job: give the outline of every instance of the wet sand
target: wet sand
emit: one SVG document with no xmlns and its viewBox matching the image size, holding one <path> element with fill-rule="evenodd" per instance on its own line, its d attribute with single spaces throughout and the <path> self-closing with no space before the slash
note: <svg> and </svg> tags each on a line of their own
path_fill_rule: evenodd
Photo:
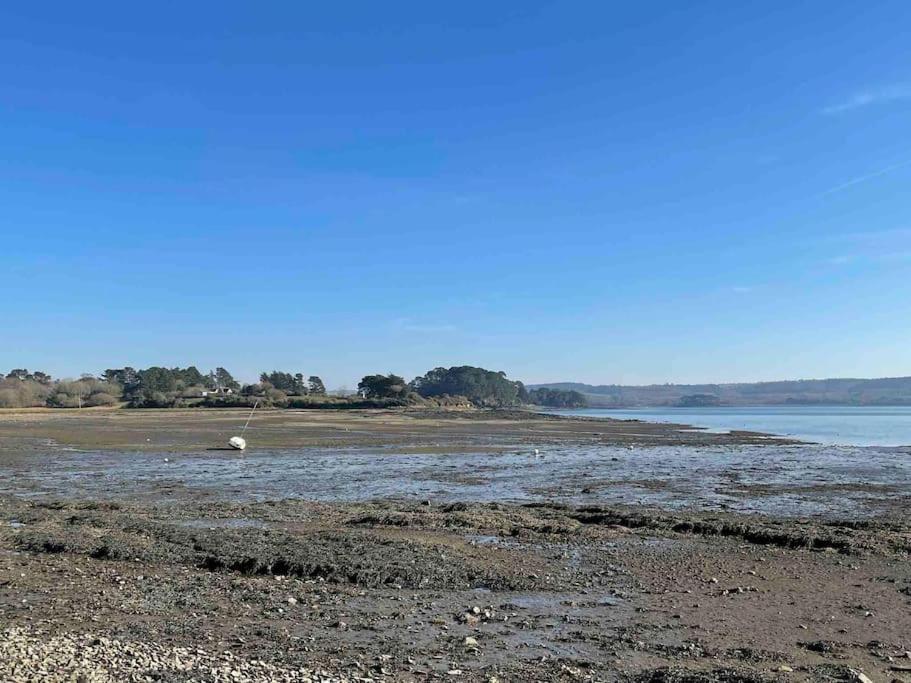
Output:
<svg viewBox="0 0 911 683">
<path fill-rule="evenodd" d="M 27 652 L 57 653 L 43 680 L 69 680 L 74 670 L 86 680 L 150 680 L 769 681 L 911 681 L 911 528 L 903 450 L 832 452 L 748 435 L 714 435 L 672 426 L 562 419 L 509 413 L 267 413 L 248 434 L 252 447 L 247 456 L 215 451 L 242 421 L 243 412 L 64 413 L 47 411 L 0 416 L 0 616 L 0 680 L 36 680 L 38 668 Z"/>
<path fill-rule="evenodd" d="M 747 432 L 715 434 L 684 425 L 647 423 L 634 420 L 609 420 L 562 417 L 523 411 L 317 410 L 264 410 L 257 413 L 245 436 L 259 448 L 398 446 L 417 452 L 433 452 L 475 448 L 480 445 L 513 447 L 517 444 L 603 443 L 613 445 L 709 445 L 767 443 L 769 435 Z M 37 409 L 18 411 L 0 411 L 0 454 L 49 444 L 82 449 L 109 449 L 195 451 L 226 447 L 228 439 L 240 431 L 249 414 L 249 410 L 114 410 L 108 409 L 66 410 Z"/>
</svg>

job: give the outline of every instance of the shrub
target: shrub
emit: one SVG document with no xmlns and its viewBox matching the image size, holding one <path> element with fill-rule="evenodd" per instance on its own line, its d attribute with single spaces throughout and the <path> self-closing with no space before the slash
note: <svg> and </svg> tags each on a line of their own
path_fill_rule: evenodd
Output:
<svg viewBox="0 0 911 683">
<path fill-rule="evenodd" d="M 399 398 L 365 398 L 356 397 L 344 398 L 320 397 L 316 399 L 304 398 L 293 398 L 288 400 L 286 407 L 298 409 L 371 409 L 403 407 L 409 404 L 406 400 Z"/>
<path fill-rule="evenodd" d="M 0 379 L 0 408 L 15 408 L 43 406 L 51 390 L 48 386 L 33 380 L 24 380 L 13 378 Z"/>
<path fill-rule="evenodd" d="M 100 392 L 90 395 L 84 404 L 87 406 L 109 406 L 118 404 L 118 399 L 110 394 L 104 392 Z"/>
<path fill-rule="evenodd" d="M 285 392 L 275 388 L 267 386 L 264 392 L 263 403 L 268 406 L 280 407 L 284 407 L 288 405 L 288 398 Z"/>
</svg>

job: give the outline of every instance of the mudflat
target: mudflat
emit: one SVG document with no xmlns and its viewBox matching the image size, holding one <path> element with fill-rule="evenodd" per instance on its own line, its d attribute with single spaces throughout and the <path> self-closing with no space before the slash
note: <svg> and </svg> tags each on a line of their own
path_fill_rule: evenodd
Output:
<svg viewBox="0 0 911 683">
<path fill-rule="evenodd" d="M 575 442 L 640 445 L 704 445 L 764 443 L 770 436 L 751 432 L 716 434 L 683 425 L 650 423 L 633 420 L 606 420 L 563 417 L 524 411 L 496 410 L 264 410 L 257 413 L 249 433 L 258 448 L 343 447 L 395 445 L 431 452 L 480 444 L 555 443 Z M 79 448 L 146 450 L 201 450 L 226 446 L 228 438 L 241 430 L 250 410 L 65 410 L 31 409 L 0 411 L 0 452 L 10 449 L 10 444 L 52 443 Z"/>
<path fill-rule="evenodd" d="M 845 477 L 845 470 L 864 466 L 865 450 L 835 456 L 828 476 L 826 451 L 754 434 L 710 434 L 682 426 L 558 418 L 518 412 L 263 412 L 246 435 L 252 447 L 244 456 L 217 451 L 246 418 L 245 411 L 35 411 L 0 414 L 0 608 L 0 680 L 339 681 L 911 681 L 911 523 L 907 522 L 908 490 L 894 469 L 909 455 L 900 450 L 870 452 L 882 472 Z M 781 472 L 809 460 L 813 468 L 791 480 Z M 671 460 L 704 484 L 689 488 Z M 313 482 L 277 486 L 316 468 Z M 397 487 L 370 488 L 391 471 Z M 774 508 L 753 503 L 773 499 Z"/>
</svg>

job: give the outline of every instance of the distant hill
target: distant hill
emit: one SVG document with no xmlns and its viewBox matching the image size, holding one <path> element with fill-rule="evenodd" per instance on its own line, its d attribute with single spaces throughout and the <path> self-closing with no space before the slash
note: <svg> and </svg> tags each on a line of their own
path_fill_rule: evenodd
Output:
<svg viewBox="0 0 911 683">
<path fill-rule="evenodd" d="M 576 391 L 584 395 L 591 407 L 677 406 L 756 405 L 911 405 L 911 377 L 863 379 L 848 378 L 724 384 L 672 384 L 639 386 L 601 385 L 567 382 L 529 385 L 528 389 L 547 388 Z"/>
</svg>

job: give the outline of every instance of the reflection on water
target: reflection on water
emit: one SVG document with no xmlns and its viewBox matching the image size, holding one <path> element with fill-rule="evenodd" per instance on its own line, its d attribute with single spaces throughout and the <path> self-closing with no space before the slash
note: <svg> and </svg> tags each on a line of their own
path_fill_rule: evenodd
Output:
<svg viewBox="0 0 911 683">
<path fill-rule="evenodd" d="M 244 455 L 201 453 L 96 452 L 68 453 L 50 450 L 0 466 L 0 492 L 37 497 L 174 500 L 186 496 L 216 500 L 259 500 L 297 498 L 328 501 L 384 498 L 516 502 L 545 499 L 573 503 L 641 504 L 671 507 L 797 515 L 873 515 L 906 498 L 911 490 L 911 449 L 802 446 L 647 447 L 636 448 L 596 446 L 545 448 L 537 459 L 526 445 L 521 452 L 486 452 L 443 454 L 404 454 L 382 449 L 320 449 L 249 451 Z"/>
</svg>

